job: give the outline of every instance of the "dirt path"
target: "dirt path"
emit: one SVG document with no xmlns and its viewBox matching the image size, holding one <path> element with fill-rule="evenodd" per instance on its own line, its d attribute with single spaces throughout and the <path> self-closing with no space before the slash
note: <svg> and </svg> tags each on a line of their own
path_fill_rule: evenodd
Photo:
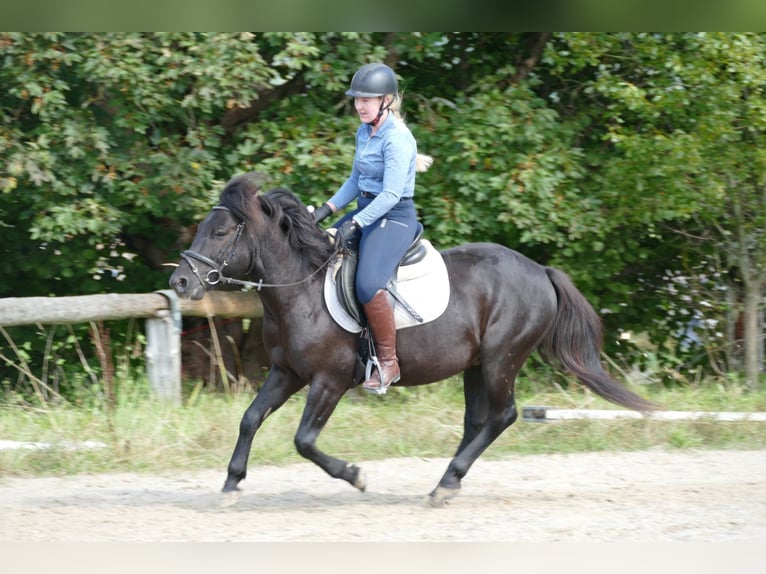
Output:
<svg viewBox="0 0 766 574">
<path fill-rule="evenodd" d="M 479 460 L 463 482 L 462 493 L 440 509 L 425 508 L 424 499 L 446 468 L 447 459 L 397 459 L 364 462 L 369 487 L 364 494 L 328 476 L 309 462 L 285 467 L 252 467 L 238 506 L 222 509 L 219 490 L 224 478 L 223 469 L 173 476 L 122 474 L 0 480 L 0 542 L 29 541 L 535 541 L 766 541 L 766 451 L 653 451 L 630 453 L 516 456 L 500 461 Z"/>
</svg>

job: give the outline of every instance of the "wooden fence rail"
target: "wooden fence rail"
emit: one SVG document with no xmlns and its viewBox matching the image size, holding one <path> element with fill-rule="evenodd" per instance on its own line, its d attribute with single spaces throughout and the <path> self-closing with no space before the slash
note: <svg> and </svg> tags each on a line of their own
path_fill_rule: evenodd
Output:
<svg viewBox="0 0 766 574">
<path fill-rule="evenodd" d="M 147 374 L 151 387 L 158 397 L 179 405 L 181 398 L 181 321 L 183 315 L 203 317 L 261 317 L 263 312 L 259 298 L 254 293 L 230 292 L 210 292 L 201 301 L 180 300 L 171 289 L 152 293 L 134 294 L 112 294 L 58 297 L 29 297 L 0 299 L 0 326 L 13 326 L 35 324 L 68 324 L 94 321 L 136 318 L 146 319 L 147 344 L 145 353 Z"/>
</svg>

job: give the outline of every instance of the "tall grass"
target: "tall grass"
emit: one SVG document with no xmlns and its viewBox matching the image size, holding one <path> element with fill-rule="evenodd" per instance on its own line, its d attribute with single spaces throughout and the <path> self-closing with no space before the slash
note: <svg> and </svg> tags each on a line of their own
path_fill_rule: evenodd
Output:
<svg viewBox="0 0 766 574">
<path fill-rule="evenodd" d="M 130 321 L 125 336 L 116 341 L 102 324 L 91 323 L 87 331 L 93 354 L 88 354 L 71 328 L 67 328 L 64 341 L 59 341 L 56 328 L 37 327 L 45 344 L 41 371 L 33 373 L 30 349 L 16 344 L 8 332 L 0 327 L 9 354 L 0 358 L 24 379 L 15 384 L 5 382 L 0 406 L 0 440 L 46 444 L 50 447 L 0 450 L 0 476 L 132 471 L 153 472 L 214 468 L 224 471 L 237 437 L 240 418 L 255 394 L 249 391 L 208 392 L 200 383 L 188 382 L 182 406 L 170 406 L 151 396 L 143 367 L 142 338 Z M 374 397 L 354 388 L 344 397 L 317 442 L 326 453 L 352 461 L 392 457 L 451 457 L 462 437 L 463 401 L 461 378 L 455 377 L 437 384 L 412 388 L 392 388 L 385 397 Z M 765 423 L 678 422 L 647 420 L 532 422 L 518 421 L 491 445 L 483 457 L 492 458 L 514 454 L 667 448 L 766 448 Z M 671 410 L 736 411 L 766 411 L 766 389 L 748 390 L 740 381 L 678 381 L 669 389 L 643 372 L 639 393 Z M 616 408 L 533 359 L 523 372 L 516 389 L 520 413 L 524 404 L 564 408 Z M 254 439 L 251 464 L 283 464 L 302 461 L 292 444 L 305 402 L 305 391 L 295 395 L 267 419 Z M 103 448 L 69 448 L 84 441 L 102 442 Z M 75 365 L 66 369 L 65 357 L 76 357 Z M 631 381 L 631 376 L 623 370 L 621 378 Z"/>
<path fill-rule="evenodd" d="M 75 405 L 71 403 L 31 405 L 28 401 L 9 398 L 0 406 L 0 440 L 50 443 L 51 448 L 0 450 L 0 475 L 57 475 L 84 472 L 155 472 L 219 468 L 223 475 L 237 435 L 240 418 L 254 396 L 251 392 L 227 393 L 187 392 L 184 405 L 172 407 L 149 396 L 147 380 L 137 378 L 116 381 L 113 403 L 104 398 Z M 354 388 L 343 399 L 318 440 L 318 446 L 330 454 L 353 461 L 393 457 L 452 457 L 462 435 L 463 405 L 461 381 L 455 377 L 439 384 L 409 389 L 392 388 L 385 397 L 374 397 Z M 662 448 L 766 448 L 765 423 L 743 422 L 730 423 L 699 421 L 669 422 L 646 420 L 531 422 L 517 421 L 482 455 L 490 459 L 516 454 Z M 766 411 L 766 389 L 745 392 L 739 385 L 710 384 L 705 386 L 667 389 L 649 385 L 638 392 L 672 410 Z M 302 461 L 292 443 L 306 397 L 299 392 L 265 421 L 255 438 L 250 464 L 284 464 Z M 523 383 L 518 388 L 519 411 L 523 405 L 543 405 L 562 408 L 615 408 L 582 388 Z M 104 442 L 105 448 L 70 449 L 69 444 L 88 440 Z"/>
</svg>

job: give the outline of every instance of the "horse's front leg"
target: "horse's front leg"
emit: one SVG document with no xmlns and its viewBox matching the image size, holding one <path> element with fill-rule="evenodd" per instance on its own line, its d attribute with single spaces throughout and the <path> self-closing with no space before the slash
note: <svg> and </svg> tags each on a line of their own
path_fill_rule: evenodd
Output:
<svg viewBox="0 0 766 574">
<path fill-rule="evenodd" d="M 237 442 L 228 466 L 228 474 L 222 492 L 227 493 L 238 491 L 238 483 L 246 477 L 248 460 L 254 435 L 266 418 L 284 404 L 287 399 L 306 384 L 298 377 L 273 365 L 264 384 L 244 414 L 241 420 Z"/>
<path fill-rule="evenodd" d="M 347 388 L 335 383 L 326 384 L 322 381 L 314 379 L 311 385 L 298 430 L 295 436 L 295 445 L 299 454 L 315 463 L 332 477 L 343 479 L 361 491 L 366 490 L 366 478 L 360 468 L 343 460 L 328 455 L 316 447 L 316 441 L 319 434 L 324 427 Z"/>
</svg>

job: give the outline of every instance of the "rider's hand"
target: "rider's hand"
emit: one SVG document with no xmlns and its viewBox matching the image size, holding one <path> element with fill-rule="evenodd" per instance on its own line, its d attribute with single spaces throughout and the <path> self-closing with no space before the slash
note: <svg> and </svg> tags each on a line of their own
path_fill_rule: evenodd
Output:
<svg viewBox="0 0 766 574">
<path fill-rule="evenodd" d="M 333 212 L 332 208 L 325 202 L 324 204 L 313 212 L 313 217 L 315 224 L 320 222 L 332 214 Z"/>
<path fill-rule="evenodd" d="M 351 218 L 343 223 L 338 229 L 336 235 L 336 245 L 340 245 L 344 249 L 354 249 L 360 233 L 361 229 L 357 223 Z"/>
</svg>

